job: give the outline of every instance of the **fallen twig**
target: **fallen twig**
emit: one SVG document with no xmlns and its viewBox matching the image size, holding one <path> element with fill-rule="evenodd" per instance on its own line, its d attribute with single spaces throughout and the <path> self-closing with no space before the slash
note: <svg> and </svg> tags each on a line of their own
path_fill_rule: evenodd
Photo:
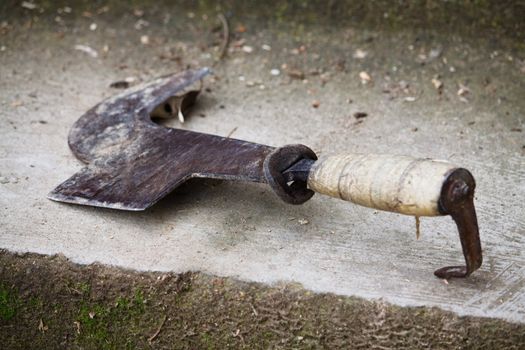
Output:
<svg viewBox="0 0 525 350">
<path fill-rule="evenodd" d="M 234 132 L 238 129 L 238 127 L 234 127 L 228 134 L 226 137 L 226 138 L 230 138 Z"/>
<path fill-rule="evenodd" d="M 223 40 L 220 49 L 218 59 L 220 60 L 224 58 L 227 52 L 228 47 L 230 40 L 230 31 L 228 22 L 224 14 L 221 13 L 217 15 L 222 24 L 223 34 Z"/>
<path fill-rule="evenodd" d="M 165 314 L 161 323 L 155 333 L 149 338 L 148 337 L 148 342 L 151 343 L 159 334 L 167 318 L 167 317 Z"/>
<path fill-rule="evenodd" d="M 415 216 L 416 228 L 416 239 L 419 240 L 420 236 L 420 218 L 419 216 Z"/>
<path fill-rule="evenodd" d="M 258 316 L 258 312 L 257 311 L 253 305 L 253 304 L 250 303 L 250 308 L 251 306 L 254 315 L 257 316 Z"/>
</svg>

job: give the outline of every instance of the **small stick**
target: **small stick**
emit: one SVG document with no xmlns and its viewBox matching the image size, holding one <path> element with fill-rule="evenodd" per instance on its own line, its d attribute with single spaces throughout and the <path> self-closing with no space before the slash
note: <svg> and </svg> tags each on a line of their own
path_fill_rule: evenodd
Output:
<svg viewBox="0 0 525 350">
<path fill-rule="evenodd" d="M 159 334 L 168 316 L 164 315 L 163 319 L 160 325 L 154 334 L 149 338 L 148 337 L 148 342 L 151 343 Z"/>
<path fill-rule="evenodd" d="M 223 59 L 225 57 L 229 43 L 230 39 L 230 34 L 229 25 L 227 20 L 223 13 L 221 13 L 217 15 L 222 24 L 223 32 L 223 40 L 220 49 L 219 56 L 219 60 Z"/>
<path fill-rule="evenodd" d="M 250 303 L 250 305 L 252 309 L 254 315 L 257 316 L 258 316 L 258 312 L 257 311 L 253 305 L 253 304 Z"/>
<path fill-rule="evenodd" d="M 235 127 L 230 131 L 226 137 L 226 138 L 230 138 L 234 132 L 239 128 L 237 126 Z"/>
</svg>

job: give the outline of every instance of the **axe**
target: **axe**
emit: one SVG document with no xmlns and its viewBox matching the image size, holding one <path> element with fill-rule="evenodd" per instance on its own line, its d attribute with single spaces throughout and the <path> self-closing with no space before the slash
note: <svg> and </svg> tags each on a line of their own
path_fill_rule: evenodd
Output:
<svg viewBox="0 0 525 350">
<path fill-rule="evenodd" d="M 131 211 L 146 210 L 189 178 L 208 178 L 259 182 L 268 184 L 279 198 L 289 204 L 300 204 L 310 199 L 316 192 L 349 201 L 367 207 L 419 217 L 424 216 L 450 215 L 457 225 L 466 265 L 444 267 L 435 271 L 435 275 L 441 278 L 466 277 L 482 265 L 482 254 L 474 202 L 475 181 L 470 172 L 444 161 L 389 155 L 357 154 L 328 155 L 318 158 L 310 148 L 300 144 L 275 147 L 213 135 L 161 126 L 152 121 L 152 117 L 182 116 L 186 109 L 194 103 L 199 91 L 187 89 L 210 72 L 207 67 L 162 77 L 146 84 L 136 86 L 104 101 L 89 110 L 75 122 L 69 134 L 68 143 L 72 151 L 86 166 L 49 193 L 48 198 L 56 201 Z"/>
</svg>

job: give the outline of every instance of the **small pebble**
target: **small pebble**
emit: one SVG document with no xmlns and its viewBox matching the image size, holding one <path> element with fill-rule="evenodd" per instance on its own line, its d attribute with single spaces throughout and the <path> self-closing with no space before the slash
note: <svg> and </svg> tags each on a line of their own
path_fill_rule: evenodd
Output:
<svg viewBox="0 0 525 350">
<path fill-rule="evenodd" d="M 279 69 L 274 68 L 273 70 L 272 68 L 270 72 L 272 76 L 279 76 L 281 72 L 280 71 Z"/>
<path fill-rule="evenodd" d="M 142 35 L 140 38 L 141 43 L 144 45 L 148 45 L 149 43 L 149 37 L 146 35 Z"/>
<path fill-rule="evenodd" d="M 353 57 L 354 58 L 359 59 L 363 59 L 367 57 L 368 53 L 365 51 L 361 49 L 358 49 L 354 52 Z"/>
</svg>

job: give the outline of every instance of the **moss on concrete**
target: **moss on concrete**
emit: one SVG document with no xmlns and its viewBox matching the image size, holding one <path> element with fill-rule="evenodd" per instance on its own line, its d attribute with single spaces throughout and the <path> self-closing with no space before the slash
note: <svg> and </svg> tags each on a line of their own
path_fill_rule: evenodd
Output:
<svg viewBox="0 0 525 350">
<path fill-rule="evenodd" d="M 9 321 L 15 316 L 17 308 L 17 300 L 16 296 L 11 289 L 5 286 L 4 284 L 0 283 L 0 319 L 4 321 Z"/>
</svg>

